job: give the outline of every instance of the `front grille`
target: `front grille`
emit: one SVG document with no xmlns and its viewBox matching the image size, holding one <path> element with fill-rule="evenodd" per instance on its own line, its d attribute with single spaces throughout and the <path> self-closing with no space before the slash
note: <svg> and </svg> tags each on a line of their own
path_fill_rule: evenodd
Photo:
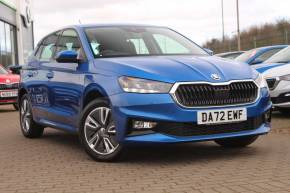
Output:
<svg viewBox="0 0 290 193">
<path fill-rule="evenodd" d="M 17 100 L 17 97 L 3 97 L 5 98 L 0 97 L 0 104 L 2 100 L 2 102 L 5 101 L 9 101 L 14 100 L 12 101 Z"/>
<path fill-rule="evenodd" d="M 277 97 L 271 97 L 271 102 L 272 100 L 273 104 L 277 104 L 282 103 L 290 102 L 290 96 L 288 94 L 290 93 L 285 93 L 287 94 L 281 94 Z"/>
<path fill-rule="evenodd" d="M 274 89 L 276 81 L 276 79 L 274 78 L 268 78 L 270 79 L 266 79 L 269 89 L 272 89 L 270 90 Z"/>
<path fill-rule="evenodd" d="M 19 83 L 14 83 L 12 84 L 0 84 L 0 90 L 5 90 L 18 89 L 19 87 Z"/>
<path fill-rule="evenodd" d="M 247 131 L 256 129 L 262 125 L 265 121 L 263 116 L 261 116 L 254 118 L 250 118 L 246 121 L 234 123 L 221 124 L 217 125 L 198 125 L 195 123 L 170 123 L 166 122 L 158 124 L 158 128 L 154 129 L 154 131 L 160 133 L 168 135 L 179 136 L 190 136 L 211 135 L 216 134 L 231 133 L 236 132 Z"/>
<path fill-rule="evenodd" d="M 233 82 L 227 85 L 212 85 L 208 83 L 190 84 L 180 84 L 176 90 L 174 94 L 179 104 L 186 107 L 196 107 L 209 106 L 232 105 L 237 104 L 250 103 L 255 101 L 258 95 L 258 88 L 253 81 L 244 81 L 240 82 Z"/>
</svg>

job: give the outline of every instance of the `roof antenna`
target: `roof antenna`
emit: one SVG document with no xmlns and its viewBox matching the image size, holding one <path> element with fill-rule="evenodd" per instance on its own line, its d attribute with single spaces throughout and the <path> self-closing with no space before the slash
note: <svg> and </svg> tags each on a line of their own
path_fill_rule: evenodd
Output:
<svg viewBox="0 0 290 193">
<path fill-rule="evenodd" d="M 79 24 L 82 24 L 81 20 L 79 18 L 78 22 L 79 20 Z"/>
</svg>

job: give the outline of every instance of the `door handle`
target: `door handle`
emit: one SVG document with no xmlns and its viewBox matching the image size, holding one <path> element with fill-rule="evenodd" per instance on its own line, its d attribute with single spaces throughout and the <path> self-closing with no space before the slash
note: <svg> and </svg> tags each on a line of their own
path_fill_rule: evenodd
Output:
<svg viewBox="0 0 290 193">
<path fill-rule="evenodd" d="M 47 76 L 48 79 L 52 79 L 54 76 L 53 72 L 48 72 L 46 76 Z"/>
<path fill-rule="evenodd" d="M 32 71 L 28 71 L 27 74 L 28 77 L 33 77 L 33 72 Z"/>
</svg>

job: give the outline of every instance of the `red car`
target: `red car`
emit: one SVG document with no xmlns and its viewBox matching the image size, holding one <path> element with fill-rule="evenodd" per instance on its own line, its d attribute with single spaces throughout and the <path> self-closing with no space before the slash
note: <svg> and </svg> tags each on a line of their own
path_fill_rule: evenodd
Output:
<svg viewBox="0 0 290 193">
<path fill-rule="evenodd" d="M 13 104 L 14 107 L 17 111 L 18 109 L 17 101 L 18 93 L 18 89 L 19 85 L 20 77 L 19 75 L 12 74 L 1 65 L 0 66 L 0 105 L 9 104 Z"/>
</svg>

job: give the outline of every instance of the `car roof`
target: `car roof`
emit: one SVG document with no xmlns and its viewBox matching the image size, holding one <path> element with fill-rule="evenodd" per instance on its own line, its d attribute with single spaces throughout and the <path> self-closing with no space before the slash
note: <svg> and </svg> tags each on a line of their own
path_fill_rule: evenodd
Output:
<svg viewBox="0 0 290 193">
<path fill-rule="evenodd" d="M 165 26 L 161 26 L 145 24 L 140 24 L 124 23 L 99 23 L 97 24 L 81 24 L 68 26 L 65 28 L 83 28 L 100 27 L 157 27 L 168 28 Z"/>
<path fill-rule="evenodd" d="M 78 29 L 82 30 L 81 29 L 93 27 L 154 27 L 165 28 L 169 28 L 165 26 L 150 25 L 148 24 L 141 24 L 123 23 L 98 23 L 96 24 L 83 24 L 71 25 L 65 26 L 56 30 L 51 32 L 42 38 L 38 43 L 39 44 L 43 39 L 49 35 L 66 29 L 70 29 L 70 28 L 78 30 Z"/>
<path fill-rule="evenodd" d="M 280 48 L 284 48 L 290 45 L 273 45 L 271 46 L 265 46 L 257 48 L 255 49 L 260 50 L 264 50 L 273 49 Z"/>
</svg>

